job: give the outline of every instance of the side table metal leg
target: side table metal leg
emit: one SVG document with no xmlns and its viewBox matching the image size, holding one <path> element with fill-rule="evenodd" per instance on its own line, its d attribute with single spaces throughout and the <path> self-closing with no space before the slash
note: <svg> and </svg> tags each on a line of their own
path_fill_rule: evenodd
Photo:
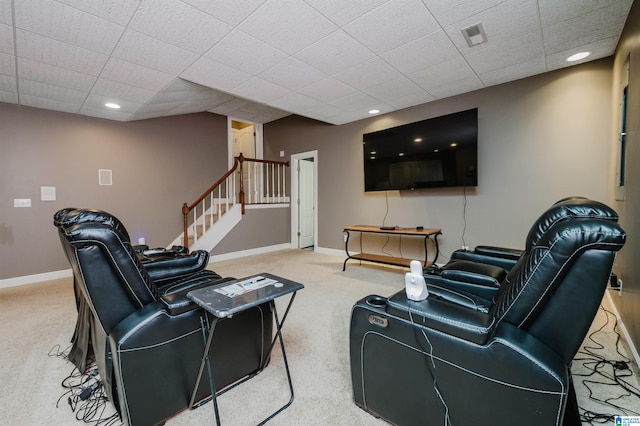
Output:
<svg viewBox="0 0 640 426">
<path fill-rule="evenodd" d="M 190 404 L 190 408 L 197 408 L 200 404 L 194 407 L 194 404 L 197 393 L 202 377 L 204 367 L 206 364 L 209 377 L 209 384 L 214 407 L 214 412 L 217 426 L 220 426 L 220 421 L 216 393 L 216 391 L 209 353 L 213 336 L 218 318 L 214 318 L 213 322 L 209 326 L 208 319 L 205 313 L 205 319 L 200 318 L 203 335 L 203 337 L 206 336 L 206 341 L 203 356 L 198 374 L 191 398 Z M 206 398 L 203 402 L 204 403 L 208 402 Z"/>
<path fill-rule="evenodd" d="M 272 308 L 277 327 L 276 331 L 276 335 L 273 340 L 270 347 L 269 352 L 270 354 L 277 339 L 279 341 L 281 349 L 290 392 L 290 398 L 288 402 L 260 423 L 259 426 L 263 425 L 273 418 L 278 414 L 291 405 L 294 399 L 294 391 L 287 358 L 283 339 L 281 331 L 294 299 L 297 292 L 294 292 L 288 304 L 282 319 L 281 321 L 279 320 L 274 301 L 271 301 Z"/>
</svg>

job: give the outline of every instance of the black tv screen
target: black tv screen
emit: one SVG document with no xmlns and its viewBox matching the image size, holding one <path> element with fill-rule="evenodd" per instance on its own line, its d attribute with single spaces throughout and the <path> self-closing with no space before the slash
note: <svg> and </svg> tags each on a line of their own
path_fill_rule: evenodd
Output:
<svg viewBox="0 0 640 426">
<path fill-rule="evenodd" d="M 477 108 L 365 134 L 363 135 L 364 159 L 365 191 L 412 190 L 423 188 L 452 187 L 477 186 Z"/>
</svg>

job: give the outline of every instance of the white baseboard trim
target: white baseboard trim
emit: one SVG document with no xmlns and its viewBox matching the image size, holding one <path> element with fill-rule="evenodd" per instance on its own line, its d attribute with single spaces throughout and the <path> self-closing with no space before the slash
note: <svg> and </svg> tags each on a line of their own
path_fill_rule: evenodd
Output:
<svg viewBox="0 0 640 426">
<path fill-rule="evenodd" d="M 209 262 L 209 263 L 222 261 L 235 259 L 249 256 L 261 254 L 293 248 L 290 243 L 285 243 L 281 244 L 251 249 L 211 256 Z"/>
<path fill-rule="evenodd" d="M 631 337 L 627 330 L 621 317 L 611 296 L 611 291 L 607 290 L 606 292 L 606 296 L 608 299 L 612 310 L 618 321 L 618 324 L 623 335 L 632 353 L 632 355 L 636 363 L 636 365 L 640 366 L 640 357 Z"/>
<path fill-rule="evenodd" d="M 38 283 L 51 280 L 63 278 L 72 277 L 72 269 L 63 270 L 50 272 L 18 277 L 5 279 L 0 280 L 0 288 L 7 288 Z"/>
<path fill-rule="evenodd" d="M 315 246 L 314 251 L 321 254 L 325 254 L 330 255 L 346 258 L 346 254 L 344 250 L 332 249 L 330 248 L 316 247 Z"/>
</svg>

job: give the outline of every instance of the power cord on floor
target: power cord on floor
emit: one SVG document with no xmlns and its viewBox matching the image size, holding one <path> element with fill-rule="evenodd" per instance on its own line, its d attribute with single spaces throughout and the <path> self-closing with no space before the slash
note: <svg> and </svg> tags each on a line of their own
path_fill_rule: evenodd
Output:
<svg viewBox="0 0 640 426">
<path fill-rule="evenodd" d="M 95 359 L 89 358 L 84 372 L 80 372 L 77 368 L 74 368 L 69 375 L 62 380 L 61 386 L 67 390 L 57 399 L 56 408 L 60 407 L 62 401 L 66 401 L 69 406 L 74 413 L 77 420 L 99 426 L 123 426 L 118 413 L 109 414 L 107 410 L 110 406 L 108 398 L 101 380 Z M 69 361 L 68 354 L 68 349 L 61 351 L 59 345 L 55 345 L 49 352 L 49 356 L 57 356 Z"/>
<path fill-rule="evenodd" d="M 589 334 L 586 338 L 593 344 L 584 344 L 574 360 L 582 366 L 587 372 L 582 374 L 578 373 L 573 374 L 574 378 L 583 377 L 581 381 L 589 393 L 589 398 L 612 409 L 613 413 L 599 413 L 579 407 L 581 422 L 592 425 L 612 422 L 617 415 L 640 415 L 639 413 L 621 405 L 620 400 L 625 397 L 640 398 L 640 390 L 625 378 L 634 377 L 629 365 L 631 360 L 620 351 L 621 336 L 619 332 L 617 319 L 613 313 L 601 306 L 600 309 L 604 312 L 606 320 L 604 324 Z M 613 330 L 616 334 L 615 348 L 619 359 L 609 359 L 599 354 L 595 351 L 604 349 L 604 345 L 596 340 L 596 336 L 604 330 L 606 326 L 610 324 L 610 317 L 615 319 Z M 614 397 L 605 398 L 597 395 L 597 388 L 617 388 L 624 392 Z"/>
</svg>

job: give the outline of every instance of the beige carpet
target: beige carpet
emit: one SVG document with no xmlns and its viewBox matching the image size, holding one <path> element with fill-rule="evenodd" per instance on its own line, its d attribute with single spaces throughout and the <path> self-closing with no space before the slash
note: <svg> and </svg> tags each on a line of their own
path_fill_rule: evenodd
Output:
<svg viewBox="0 0 640 426">
<path fill-rule="evenodd" d="M 367 425 L 386 424 L 363 411 L 353 403 L 350 376 L 348 337 L 350 312 L 355 301 L 369 294 L 389 295 L 403 288 L 404 269 L 372 265 L 362 266 L 353 261 L 342 271 L 343 258 L 315 253 L 307 250 L 289 250 L 217 263 L 211 267 L 223 276 L 241 277 L 262 272 L 269 272 L 304 284 L 306 288 L 298 293 L 283 331 L 295 394 L 294 403 L 269 423 L 275 425 Z M 2 343 L 0 369 L 0 425 L 80 425 L 65 398 L 56 405 L 64 391 L 60 383 L 74 368 L 60 357 L 48 355 L 57 346 L 66 347 L 72 334 L 76 316 L 71 279 L 62 279 L 44 283 L 0 290 L 0 339 Z M 249 425 L 257 423 L 289 399 L 280 349 L 276 346 L 269 366 L 258 376 L 219 398 L 220 415 L 224 425 Z M 195 410 L 187 410 L 166 422 L 169 426 L 205 424 L 213 421 L 213 409 L 210 403 Z M 615 353 L 615 335 L 611 329 L 614 322 L 601 314 L 593 325 L 605 328 L 595 336 L 606 344 L 608 353 Z M 579 404 L 595 411 L 611 411 L 588 400 L 585 388 L 579 388 Z M 615 401 L 625 407 L 640 412 L 640 401 L 635 397 Z M 287 301 L 285 297 L 277 302 L 282 314 Z"/>
</svg>

